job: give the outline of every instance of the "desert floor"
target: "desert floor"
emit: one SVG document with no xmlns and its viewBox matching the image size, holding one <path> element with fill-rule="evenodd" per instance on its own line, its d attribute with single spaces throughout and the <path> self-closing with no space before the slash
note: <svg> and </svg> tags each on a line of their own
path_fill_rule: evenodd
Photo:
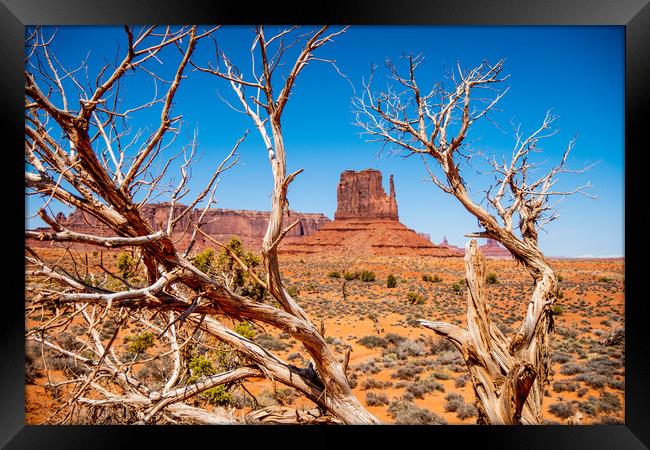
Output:
<svg viewBox="0 0 650 450">
<path fill-rule="evenodd" d="M 448 424 L 473 424 L 476 420 L 473 389 L 463 362 L 457 350 L 417 323 L 418 318 L 464 324 L 466 303 L 462 258 L 404 257 L 338 257 L 286 255 L 281 257 L 281 266 L 286 285 L 306 310 L 315 324 L 323 323 L 326 338 L 342 361 L 347 348 L 351 348 L 348 373 L 355 395 L 384 423 L 406 422 L 422 413 L 433 413 Z M 582 412 L 582 424 L 620 422 L 624 420 L 625 354 L 623 343 L 607 346 L 602 344 L 605 337 L 624 321 L 624 260 L 552 260 L 551 262 L 562 280 L 558 314 L 554 316 L 555 330 L 550 339 L 552 368 L 544 402 L 547 423 L 563 423 L 577 412 Z M 532 282 L 523 268 L 512 260 L 488 259 L 487 273 L 495 273 L 498 281 L 487 288 L 492 318 L 507 335 L 517 327 L 524 314 Z M 26 415 L 28 423 L 41 423 L 58 407 L 57 390 L 46 386 L 71 377 L 66 367 L 54 364 L 45 369 L 39 347 L 28 346 L 27 351 L 33 355 L 26 367 Z M 246 381 L 244 385 L 261 406 L 279 404 L 309 408 L 315 406 L 291 390 L 262 379 Z M 294 365 L 306 366 L 305 353 L 290 335 L 258 327 L 255 340 Z M 375 281 L 344 280 L 344 273 L 371 270 L 375 275 Z M 26 321 L 28 329 L 43 322 L 47 317 L 31 314 Z M 386 281 L 389 274 L 398 278 L 396 287 L 388 289 Z M 139 369 L 143 378 L 156 370 L 143 364 Z M 422 301 L 409 301 L 409 293 L 421 295 Z M 441 281 L 423 281 L 423 275 L 436 276 Z M 116 343 L 116 352 L 125 345 L 121 336 Z M 53 249 L 46 257 L 53 258 L 61 249 Z M 156 350 L 154 346 L 143 356 L 152 356 Z M 196 399 L 196 404 L 209 407 L 204 400 Z M 75 333 L 74 325 L 64 332 Z M 141 330 L 139 326 L 126 332 Z"/>
</svg>

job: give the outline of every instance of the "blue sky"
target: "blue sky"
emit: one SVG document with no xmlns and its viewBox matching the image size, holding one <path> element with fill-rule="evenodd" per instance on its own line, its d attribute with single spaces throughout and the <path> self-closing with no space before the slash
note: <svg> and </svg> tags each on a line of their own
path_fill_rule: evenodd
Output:
<svg viewBox="0 0 650 450">
<path fill-rule="evenodd" d="M 538 128 L 548 108 L 560 116 L 555 124 L 561 131 L 546 142 L 540 159 L 558 160 L 570 138 L 577 134 L 578 139 L 569 161 L 574 169 L 599 160 L 599 164 L 578 178 L 566 174 L 559 184 L 568 188 L 591 182 L 595 200 L 580 196 L 565 199 L 560 205 L 560 217 L 539 234 L 541 249 L 550 256 L 621 256 L 624 252 L 624 33 L 623 27 L 523 27 L 355 26 L 318 51 L 317 56 L 334 59 L 344 78 L 325 63 L 312 63 L 300 75 L 283 117 L 289 171 L 304 169 L 289 190 L 290 209 L 303 212 L 322 212 L 332 218 L 336 205 L 336 186 L 342 170 L 373 168 L 383 171 L 386 190 L 390 173 L 394 175 L 401 222 L 411 228 L 431 235 L 434 243 L 446 236 L 451 243 L 462 246 L 466 240 L 462 234 L 476 230 L 476 221 L 454 199 L 425 180 L 426 172 L 418 158 L 405 159 L 380 150 L 377 143 L 368 143 L 354 124 L 350 101 L 373 63 L 382 66 L 387 57 L 397 60 L 403 53 L 424 54 L 425 60 L 419 74 L 420 85 L 424 88 L 443 78 L 445 71 L 460 62 L 464 68 L 504 58 L 510 90 L 500 103 L 501 111 L 493 116 L 501 129 L 485 121 L 469 133 L 473 145 L 488 153 L 508 155 L 514 143 L 510 122 L 522 123 L 522 131 Z M 170 153 L 175 153 L 196 129 L 201 159 L 194 167 L 193 185 L 198 193 L 213 169 L 247 128 L 252 130 L 240 150 L 240 164 L 222 176 L 217 194 L 218 208 L 269 210 L 272 179 L 266 153 L 248 117 L 234 112 L 218 96 L 232 99 L 227 83 L 203 73 L 190 72 L 178 91 L 173 113 L 183 115 L 184 133 Z M 118 44 L 124 49 L 125 37 L 121 27 L 60 27 L 53 48 L 63 63 L 73 68 L 88 53 L 89 73 L 94 74 L 105 61 L 114 61 Z M 244 69 L 248 63 L 253 27 L 227 27 L 214 34 L 220 48 Z M 132 104 L 152 96 L 150 80 L 134 75 L 127 79 L 122 94 Z M 160 110 L 141 114 L 131 123 L 135 127 L 156 128 Z M 478 200 L 491 178 L 467 173 L 466 177 Z M 198 45 L 195 59 L 201 63 L 214 58 L 214 44 L 207 40 Z M 382 70 L 376 75 L 377 88 L 384 83 Z M 36 202 L 28 202 L 28 213 L 35 211 Z M 170 67 L 152 66 L 163 71 L 175 69 Z"/>
</svg>

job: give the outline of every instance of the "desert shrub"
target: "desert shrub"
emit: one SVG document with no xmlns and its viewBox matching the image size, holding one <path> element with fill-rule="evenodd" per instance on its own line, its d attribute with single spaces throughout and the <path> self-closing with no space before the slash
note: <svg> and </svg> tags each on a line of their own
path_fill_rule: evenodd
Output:
<svg viewBox="0 0 650 450">
<path fill-rule="evenodd" d="M 374 272 L 367 270 L 363 270 L 360 272 L 358 277 L 360 281 L 367 282 L 371 282 L 375 281 L 376 277 L 374 273 Z"/>
<path fill-rule="evenodd" d="M 397 368 L 399 369 L 391 375 L 391 378 L 395 378 L 403 380 L 411 380 L 415 378 L 419 374 L 423 372 L 423 368 L 410 364 Z"/>
<path fill-rule="evenodd" d="M 407 300 L 412 304 L 416 304 L 421 305 L 425 303 L 426 299 L 421 295 L 414 292 L 408 292 L 407 295 Z"/>
<path fill-rule="evenodd" d="M 605 413 L 616 412 L 621 409 L 621 403 L 617 395 L 610 392 L 604 391 L 600 393 L 600 397 L 597 404 L 599 413 Z"/>
<path fill-rule="evenodd" d="M 456 416 L 460 419 L 465 419 L 478 416 L 478 411 L 474 404 L 464 403 L 458 407 L 456 411 Z"/>
<path fill-rule="evenodd" d="M 422 277 L 422 281 L 436 283 L 440 282 L 443 280 L 436 274 L 435 274 L 432 276 L 427 274 L 423 274 Z"/>
<path fill-rule="evenodd" d="M 144 363 L 142 368 L 137 373 L 138 378 L 151 380 L 160 387 L 164 386 L 166 379 L 165 374 L 168 373 L 171 368 L 171 359 L 167 356 L 164 361 L 158 359 Z"/>
<path fill-rule="evenodd" d="M 366 404 L 369 406 L 381 406 L 386 405 L 390 402 L 386 394 L 382 393 L 366 392 Z"/>
<path fill-rule="evenodd" d="M 263 347 L 269 350 L 280 351 L 285 350 L 288 345 L 272 335 L 267 333 L 263 333 L 255 337 L 254 342 Z"/>
<path fill-rule="evenodd" d="M 607 383 L 607 379 L 605 376 L 595 373 L 592 372 L 588 373 L 582 373 L 575 377 L 575 381 L 581 381 L 594 388 L 599 389 L 603 388 Z"/>
<path fill-rule="evenodd" d="M 552 386 L 553 391 L 558 393 L 561 392 L 567 391 L 568 392 L 574 392 L 578 388 L 578 384 L 575 382 L 563 380 L 560 380 L 553 383 Z"/>
<path fill-rule="evenodd" d="M 420 356 L 425 354 L 425 348 L 422 343 L 409 340 L 405 340 L 397 344 L 394 352 L 398 358 L 402 360 L 406 359 L 411 356 Z"/>
<path fill-rule="evenodd" d="M 295 286 L 290 286 L 286 288 L 288 294 L 293 298 L 298 298 L 298 297 L 300 294 L 300 290 Z"/>
<path fill-rule="evenodd" d="M 455 393 L 449 393 L 445 398 L 446 402 L 444 406 L 445 411 L 450 412 L 456 412 L 458 408 L 464 404 L 464 399 L 462 395 Z"/>
<path fill-rule="evenodd" d="M 117 267 L 123 279 L 128 279 L 134 275 L 137 263 L 137 262 L 130 252 L 122 252 L 118 255 L 117 262 Z"/>
<path fill-rule="evenodd" d="M 387 278 L 387 288 L 395 288 L 397 285 L 397 279 L 394 275 L 390 274 Z"/>
<path fill-rule="evenodd" d="M 556 274 L 556 278 L 558 282 L 562 282 L 564 280 L 562 275 L 558 274 Z"/>
<path fill-rule="evenodd" d="M 556 333 L 566 338 L 576 338 L 580 332 L 576 329 L 566 327 L 562 327 L 558 326 L 557 328 L 556 326 Z"/>
<path fill-rule="evenodd" d="M 432 392 L 435 390 L 442 392 L 444 392 L 444 386 L 431 378 L 430 378 L 423 381 L 417 381 L 410 384 L 406 387 L 406 392 L 410 394 L 416 398 L 423 398 L 425 394 Z"/>
<path fill-rule="evenodd" d="M 551 315 L 556 316 L 558 316 L 562 314 L 563 312 L 563 308 L 559 305 L 555 305 L 555 304 L 550 307 L 550 311 Z"/>
<path fill-rule="evenodd" d="M 612 388 L 617 390 L 624 391 L 625 389 L 625 382 L 623 381 L 615 380 L 612 380 L 608 381 L 608 386 Z"/>
<path fill-rule="evenodd" d="M 573 362 L 569 362 L 562 364 L 560 367 L 560 373 L 564 375 L 573 375 L 577 374 L 582 373 L 584 372 L 584 368 L 580 366 Z"/>
<path fill-rule="evenodd" d="M 416 328 L 421 326 L 418 318 L 413 316 L 409 314 L 406 318 L 406 324 L 410 327 Z"/>
<path fill-rule="evenodd" d="M 566 419 L 574 415 L 574 409 L 572 404 L 568 402 L 560 402 L 549 405 L 549 412 L 562 419 Z"/>
<path fill-rule="evenodd" d="M 391 417 L 395 420 L 396 424 L 418 424 L 443 425 L 447 423 L 445 419 L 427 409 L 421 408 L 409 401 L 401 399 L 394 401 L 389 404 L 388 412 Z"/>
<path fill-rule="evenodd" d="M 222 385 L 217 386 L 206 390 L 202 392 L 200 396 L 208 401 L 208 403 L 215 405 L 222 406 L 230 404 L 233 400 L 232 394 Z"/>
<path fill-rule="evenodd" d="M 450 351 L 440 354 L 437 358 L 437 362 L 442 365 L 448 365 L 463 364 L 462 355 L 457 351 Z"/>
<path fill-rule="evenodd" d="M 583 397 L 588 391 L 588 389 L 583 387 L 583 388 L 578 389 L 578 392 L 577 390 L 576 394 L 578 397 Z"/>
<path fill-rule="evenodd" d="M 455 386 L 456 388 L 460 388 L 464 387 L 469 379 L 469 375 L 465 374 L 455 379 Z"/>
<path fill-rule="evenodd" d="M 600 282 L 605 283 L 610 283 L 612 280 L 610 278 L 606 277 L 601 277 L 597 280 Z"/>
<path fill-rule="evenodd" d="M 357 272 L 345 272 L 344 274 L 344 278 L 346 281 L 350 281 L 354 280 L 359 279 L 359 273 Z"/>
<path fill-rule="evenodd" d="M 393 383 L 389 381 L 384 382 L 382 381 L 376 380 L 372 378 L 366 378 L 361 384 L 361 389 L 363 390 L 376 389 L 384 389 L 393 386 Z"/>
<path fill-rule="evenodd" d="M 452 286 L 452 291 L 455 293 L 453 294 L 459 295 L 461 292 L 461 285 L 458 283 L 454 283 Z"/>
<path fill-rule="evenodd" d="M 587 401 L 580 402 L 578 405 L 578 409 L 582 412 L 591 416 L 596 416 L 598 412 L 597 409 L 597 404 L 596 406 L 597 399 L 591 395 Z"/>
<path fill-rule="evenodd" d="M 393 345 L 396 345 L 406 340 L 407 338 L 401 335 L 394 333 L 387 333 L 384 337 L 385 340 L 389 343 Z"/>
<path fill-rule="evenodd" d="M 387 342 L 383 337 L 371 335 L 367 335 L 360 338 L 357 342 L 362 345 L 368 348 L 386 347 Z"/>
<path fill-rule="evenodd" d="M 301 359 L 303 358 L 301 354 L 298 352 L 292 352 L 294 353 L 290 353 L 287 357 L 287 360 L 292 361 L 296 359 Z"/>
<path fill-rule="evenodd" d="M 281 405 L 289 405 L 293 403 L 299 396 L 298 392 L 292 388 L 287 387 L 285 388 L 278 388 L 273 391 L 273 396 L 277 401 Z"/>
<path fill-rule="evenodd" d="M 491 285 L 494 284 L 499 284 L 499 281 L 497 275 L 494 273 L 488 273 L 487 277 L 486 275 L 486 280 L 487 284 Z"/>
<path fill-rule="evenodd" d="M 236 392 L 231 393 L 232 397 L 231 405 L 237 409 L 250 408 L 255 408 L 255 402 L 251 396 L 244 392 L 234 391 Z"/>
<path fill-rule="evenodd" d="M 374 360 L 370 360 L 356 366 L 354 370 L 359 370 L 364 373 L 369 373 L 374 374 L 379 373 L 381 369 L 377 367 Z"/>
<path fill-rule="evenodd" d="M 256 333 L 252 326 L 251 322 L 244 321 L 240 321 L 234 329 L 236 333 L 250 340 L 251 340 L 255 337 Z"/>
<path fill-rule="evenodd" d="M 339 279 L 341 276 L 339 271 L 331 271 L 333 272 L 329 272 L 328 277 L 330 278 L 334 278 Z"/>
<path fill-rule="evenodd" d="M 429 336 L 425 341 L 426 346 L 428 347 L 431 354 L 437 354 L 441 352 L 454 350 L 454 346 L 448 340 L 441 337 L 433 337 Z"/>
<path fill-rule="evenodd" d="M 226 272 L 232 274 L 232 285 L 236 292 L 241 295 L 246 296 L 258 301 L 263 300 L 266 294 L 265 290 L 251 275 L 248 271 L 243 268 L 233 255 L 243 262 L 251 271 L 255 272 L 258 277 L 263 277 L 263 274 L 257 272 L 257 268 L 261 265 L 262 259 L 250 251 L 246 250 L 242 241 L 236 236 L 232 236 L 225 248 L 221 249 L 219 254 L 213 264 L 217 272 Z"/>
<path fill-rule="evenodd" d="M 135 335 L 130 335 L 125 337 L 124 340 L 126 344 L 127 350 L 135 354 L 141 354 L 154 345 L 155 341 L 155 335 L 151 332 L 146 332 Z"/>
<path fill-rule="evenodd" d="M 571 361 L 571 359 L 570 355 L 560 352 L 558 352 L 551 355 L 551 360 L 552 362 L 561 363 L 559 364 L 565 363 Z"/>
<path fill-rule="evenodd" d="M 621 403 L 619 399 L 615 394 L 608 392 L 601 392 L 600 397 L 598 399 L 592 396 L 589 397 L 587 401 L 580 402 L 578 406 L 581 411 L 591 416 L 597 416 L 605 413 L 618 412 L 621 408 Z"/>
<path fill-rule="evenodd" d="M 593 358 L 587 361 L 586 366 L 589 369 L 601 375 L 610 376 L 618 369 L 622 367 L 623 363 L 614 359 L 610 359 L 606 356 L 602 356 Z"/>
<path fill-rule="evenodd" d="M 207 376 L 215 375 L 217 373 L 215 368 L 211 360 L 204 355 L 198 355 L 191 357 L 188 363 L 188 367 L 190 370 L 190 376 L 188 379 L 188 385 L 196 382 L 201 378 Z"/>
<path fill-rule="evenodd" d="M 192 264 L 199 270 L 207 275 L 211 275 L 213 271 L 214 259 L 214 250 L 211 248 L 207 248 L 202 252 L 197 254 L 192 260 Z"/>
<path fill-rule="evenodd" d="M 450 376 L 444 373 L 438 372 L 434 372 L 430 375 L 434 378 L 440 380 L 446 380 L 450 379 Z"/>
</svg>

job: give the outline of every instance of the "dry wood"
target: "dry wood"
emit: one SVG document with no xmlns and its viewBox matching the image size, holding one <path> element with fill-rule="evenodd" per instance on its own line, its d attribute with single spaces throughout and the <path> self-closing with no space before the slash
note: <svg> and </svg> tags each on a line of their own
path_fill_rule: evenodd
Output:
<svg viewBox="0 0 650 450">
<path fill-rule="evenodd" d="M 486 158 L 493 169 L 495 181 L 486 191 L 485 199 L 496 212 L 495 216 L 473 199 L 461 174 L 461 158 L 472 163 L 472 158 L 485 157 L 480 151 L 464 145 L 469 130 L 476 121 L 488 116 L 509 89 L 501 87 L 508 76 L 502 76 L 503 60 L 492 65 L 487 62 L 465 71 L 459 66 L 450 75 L 451 89 L 437 83 L 428 91 L 422 91 L 417 81 L 416 71 L 424 59 L 420 56 L 405 56 L 406 70 L 402 71 L 392 62 L 387 62 L 389 77 L 397 86 L 376 93 L 372 87 L 374 69 L 359 98 L 355 98 L 356 122 L 373 141 L 382 143 L 407 155 L 419 155 L 432 182 L 444 192 L 453 196 L 476 218 L 483 229 L 467 236 L 493 239 L 504 245 L 532 276 L 534 286 L 524 319 L 513 336 L 508 339 L 490 322 L 488 305 L 484 290 L 485 262 L 474 239 L 466 247 L 465 264 L 468 289 L 467 330 L 448 323 L 423 321 L 423 325 L 449 340 L 462 352 L 471 375 L 480 413 L 479 422 L 492 424 L 541 423 L 543 393 L 548 377 L 548 340 L 552 323 L 549 306 L 557 299 L 557 279 L 552 268 L 538 246 L 538 231 L 545 224 L 557 218 L 556 203 L 550 203 L 550 198 L 559 198 L 578 193 L 586 195 L 589 184 L 567 191 L 553 190 L 558 175 L 564 173 L 582 173 L 592 166 L 588 165 L 581 170 L 571 170 L 566 167 L 567 158 L 576 141 L 570 141 L 559 163 L 538 179 L 530 179 L 531 170 L 539 165 L 530 161 L 533 154 L 539 151 L 539 142 L 557 133 L 550 127 L 557 117 L 547 113 L 540 127 L 527 136 L 522 135 L 518 126 L 515 131 L 516 143 L 509 161 L 499 162 L 494 158 Z M 488 94 L 477 95 L 481 91 Z"/>
<path fill-rule="evenodd" d="M 224 53 L 220 55 L 225 69 L 200 68 L 191 60 L 198 41 L 212 34 L 217 28 L 202 32 L 196 27 L 125 27 L 128 45 L 115 67 L 105 66 L 94 81 L 77 79 L 79 74 L 59 64 L 41 28 L 28 38 L 29 56 L 25 72 L 25 152 L 28 165 L 24 180 L 29 194 L 45 198 L 39 214 L 53 231 L 26 231 L 26 237 L 50 241 L 75 242 L 102 247 L 137 247 L 148 281 L 138 287 L 101 265 L 103 280 L 86 264 L 80 273 L 73 257 L 73 273 L 56 263 L 44 263 L 33 250 L 27 250 L 28 275 L 49 278 L 65 288 L 36 288 L 36 305 L 56 306 L 54 316 L 38 333 L 28 330 L 28 339 L 89 369 L 75 383 L 77 395 L 53 414 L 48 422 L 70 422 L 81 407 L 106 408 L 121 404 L 134 410 L 139 424 L 160 420 L 187 420 L 203 423 L 243 422 L 224 410 L 207 411 L 182 403 L 210 388 L 244 379 L 266 377 L 297 389 L 328 414 L 315 415 L 308 411 L 261 411 L 246 419 L 264 422 L 379 423 L 352 394 L 343 366 L 325 341 L 323 335 L 283 286 L 276 249 L 283 238 L 298 222 L 284 225 L 289 185 L 302 170 L 287 175 L 281 117 L 297 77 L 311 61 L 326 61 L 312 54 L 343 31 L 329 32 L 327 26 L 296 37 L 293 44 L 302 47 L 277 96 L 273 91 L 274 72 L 286 63 L 284 39 L 295 30 L 286 30 L 268 38 L 263 27 L 257 27 L 251 52 L 262 72 L 253 72 L 254 81 L 246 81 Z M 187 74 L 188 65 L 226 79 L 263 139 L 274 179 L 271 200 L 271 216 L 262 249 L 266 279 L 262 280 L 238 258 L 234 259 L 280 304 L 280 308 L 236 294 L 227 285 L 194 267 L 189 256 L 206 212 L 213 203 L 219 175 L 237 164 L 240 139 L 216 169 L 205 188 L 184 208 L 176 203 L 188 194 L 189 166 L 195 156 L 196 139 L 170 158 L 159 173 L 151 173 L 156 161 L 170 148 L 179 133 L 182 117 L 173 113 L 175 95 Z M 113 339 L 105 346 L 98 331 L 116 311 L 130 310 L 129 321 L 139 322 L 154 333 L 169 350 L 142 361 L 154 361 L 171 354 L 173 364 L 161 389 L 154 389 L 129 370 L 137 361 L 126 361 L 112 349 Z M 260 346 L 231 330 L 216 318 L 222 316 L 266 324 L 288 333 L 303 344 L 311 360 L 306 369 L 290 365 Z M 247 359 L 244 365 L 187 385 L 184 375 L 187 364 L 186 345 L 199 343 L 198 337 L 207 333 Z M 115 234 L 109 237 L 69 231 L 46 214 L 52 199 L 77 208 L 99 220 Z M 162 95 L 156 91 L 151 101 L 127 110 L 122 109 L 120 87 L 128 70 L 138 71 L 167 86 Z M 55 344 L 50 333 L 70 325 L 69 309 L 85 317 L 87 340 L 79 339 L 84 355 Z M 170 237 L 180 220 L 204 199 L 208 199 L 185 252 L 179 251 Z M 143 203 L 163 194 L 170 195 L 171 204 L 166 228 L 156 231 L 139 211 Z M 130 135 L 129 116 L 156 105 L 162 106 L 160 121 L 152 133 L 143 138 L 142 130 Z M 177 46 L 180 56 L 172 81 L 163 80 L 148 63 L 158 60 L 163 48 Z M 164 185 L 166 172 L 173 160 L 183 156 L 180 181 L 174 188 Z M 109 287 L 108 281 L 115 279 L 126 285 L 122 291 Z M 77 111 L 68 100 L 75 94 L 82 100 Z M 257 89 L 257 97 L 244 96 L 244 87 Z M 64 76 L 73 80 L 74 94 L 61 80 Z M 135 203 L 134 196 L 140 192 L 144 200 Z M 113 381 L 110 388 L 103 386 L 108 376 Z M 59 130 L 64 136 L 64 144 L 55 136 Z"/>
</svg>

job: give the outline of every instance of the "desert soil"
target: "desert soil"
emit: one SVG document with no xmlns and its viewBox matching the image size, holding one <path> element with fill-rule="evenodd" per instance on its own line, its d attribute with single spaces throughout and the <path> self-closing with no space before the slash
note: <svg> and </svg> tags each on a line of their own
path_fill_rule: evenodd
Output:
<svg viewBox="0 0 650 450">
<path fill-rule="evenodd" d="M 324 324 L 326 339 L 342 360 L 347 348 L 352 348 L 348 373 L 355 394 L 381 422 L 396 423 L 388 405 L 400 398 L 440 416 L 449 424 L 475 424 L 474 393 L 459 353 L 428 330 L 417 325 L 416 319 L 441 320 L 464 325 L 466 302 L 464 291 L 462 258 L 414 257 L 346 257 L 285 255 L 280 262 L 286 286 L 290 288 L 316 325 Z M 562 279 L 558 314 L 554 316 L 555 331 L 550 338 L 552 369 L 544 402 L 545 420 L 549 423 L 565 423 L 568 416 L 581 411 L 583 424 L 620 422 L 624 420 L 625 353 L 623 343 L 607 347 L 601 343 L 614 327 L 624 325 L 624 259 L 572 260 L 552 260 L 553 266 Z M 487 288 L 492 318 L 506 334 L 515 329 L 523 317 L 531 288 L 531 280 L 523 268 L 512 260 L 488 259 L 488 273 L 496 274 L 498 281 Z M 26 423 L 39 423 L 48 418 L 59 405 L 56 390 L 47 385 L 70 377 L 64 370 L 45 369 L 42 363 L 34 362 L 34 376 L 26 382 Z M 313 408 L 313 404 L 285 388 L 261 379 L 245 381 L 244 385 L 256 398 L 260 405 L 285 404 L 294 407 Z M 257 327 L 257 334 L 271 333 L 275 354 L 298 366 L 307 365 L 306 353 L 295 339 L 266 327 Z M 344 273 L 363 270 L 375 272 L 375 281 L 344 280 Z M 33 314 L 25 321 L 29 329 L 47 319 Z M 46 260 L 60 257 L 61 249 L 43 250 Z M 446 398 L 451 393 L 461 394 L 463 409 Z M 397 286 L 389 289 L 385 283 L 389 274 L 397 277 Z M 409 302 L 408 293 L 421 295 L 423 303 Z M 423 275 L 437 276 L 441 281 L 423 281 Z M 117 352 L 125 345 L 121 336 L 116 342 Z M 197 399 L 197 405 L 206 406 L 205 400 Z M 109 261 L 115 256 L 104 253 L 104 258 Z M 145 356 L 152 356 L 156 350 L 154 346 Z M 66 391 L 63 384 L 58 391 Z"/>
</svg>

